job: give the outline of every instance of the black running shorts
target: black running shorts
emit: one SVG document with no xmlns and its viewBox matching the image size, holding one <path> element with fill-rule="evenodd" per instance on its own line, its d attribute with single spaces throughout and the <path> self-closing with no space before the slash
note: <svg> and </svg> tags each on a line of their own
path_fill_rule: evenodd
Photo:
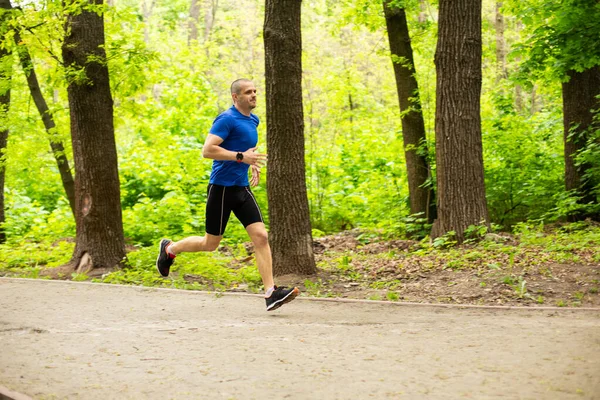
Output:
<svg viewBox="0 0 600 400">
<path fill-rule="evenodd" d="M 248 186 L 225 186 L 209 184 L 206 208 L 206 232 L 212 235 L 219 236 L 223 235 L 232 210 L 244 227 L 257 222 L 264 222 L 257 202 L 253 194 Z"/>
</svg>

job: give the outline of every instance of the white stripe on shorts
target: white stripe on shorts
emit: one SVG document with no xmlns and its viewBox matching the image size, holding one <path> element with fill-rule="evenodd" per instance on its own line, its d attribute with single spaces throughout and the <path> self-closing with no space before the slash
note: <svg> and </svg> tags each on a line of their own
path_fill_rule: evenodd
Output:
<svg viewBox="0 0 600 400">
<path fill-rule="evenodd" d="M 249 193 L 253 200 L 259 212 L 260 217 L 262 222 L 264 223 L 264 219 L 263 218 L 262 213 L 252 192 L 246 187 L 246 191 Z"/>
</svg>

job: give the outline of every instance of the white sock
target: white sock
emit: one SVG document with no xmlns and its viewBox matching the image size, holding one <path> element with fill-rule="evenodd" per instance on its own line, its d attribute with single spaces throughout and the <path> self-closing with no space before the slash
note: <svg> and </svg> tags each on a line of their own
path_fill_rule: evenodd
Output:
<svg viewBox="0 0 600 400">
<path fill-rule="evenodd" d="M 265 298 L 266 298 L 270 297 L 274 290 L 274 287 L 272 287 L 268 289 L 265 293 Z"/>
<path fill-rule="evenodd" d="M 173 244 L 173 242 L 171 242 L 165 249 L 166 253 L 174 257 L 177 255 L 171 251 L 170 250 L 170 249 Z"/>
</svg>

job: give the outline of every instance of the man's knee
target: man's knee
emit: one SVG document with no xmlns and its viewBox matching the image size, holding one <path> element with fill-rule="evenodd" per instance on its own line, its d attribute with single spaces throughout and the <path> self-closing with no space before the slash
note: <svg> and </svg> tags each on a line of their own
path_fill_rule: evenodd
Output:
<svg viewBox="0 0 600 400">
<path fill-rule="evenodd" d="M 260 230 L 253 233 L 252 240 L 255 247 L 263 247 L 268 245 L 268 234 L 265 228 L 264 230 Z"/>
<path fill-rule="evenodd" d="M 204 239 L 205 241 L 205 250 L 208 251 L 215 251 L 218 247 L 220 243 L 221 238 L 213 235 L 206 235 Z"/>
</svg>

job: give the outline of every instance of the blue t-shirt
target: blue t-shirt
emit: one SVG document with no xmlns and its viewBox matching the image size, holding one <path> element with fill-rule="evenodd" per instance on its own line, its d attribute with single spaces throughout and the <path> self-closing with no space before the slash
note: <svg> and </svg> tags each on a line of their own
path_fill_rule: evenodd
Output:
<svg viewBox="0 0 600 400">
<path fill-rule="evenodd" d="M 211 128 L 210 133 L 220 137 L 223 141 L 220 146 L 228 150 L 238 152 L 245 152 L 250 148 L 255 147 L 258 141 L 258 135 L 257 128 L 259 124 L 259 118 L 255 115 L 245 116 L 233 106 L 222 113 L 215 119 Z M 209 183 L 226 186 L 249 186 L 248 173 L 249 165 L 242 162 L 232 161 L 214 160 Z"/>
</svg>

